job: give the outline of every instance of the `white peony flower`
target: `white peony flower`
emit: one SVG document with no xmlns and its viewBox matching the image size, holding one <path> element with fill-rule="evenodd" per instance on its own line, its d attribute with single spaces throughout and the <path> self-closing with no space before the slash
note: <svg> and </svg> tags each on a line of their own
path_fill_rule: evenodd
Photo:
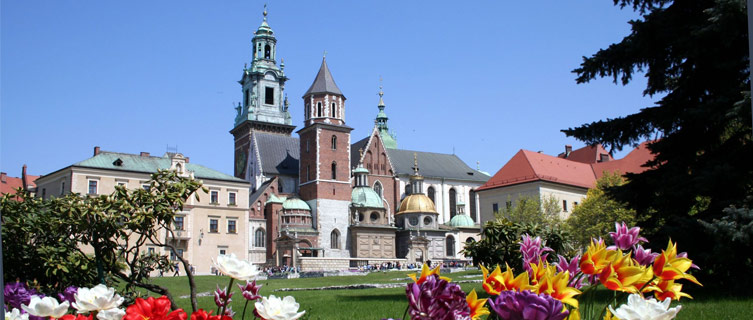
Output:
<svg viewBox="0 0 753 320">
<path fill-rule="evenodd" d="M 43 317 L 50 317 L 59 318 L 66 314 L 70 305 L 71 304 L 67 301 L 61 304 L 55 298 L 49 297 L 45 297 L 41 298 L 38 296 L 32 296 L 28 306 L 22 304 L 21 306 L 25 311 L 34 316 Z"/>
<path fill-rule="evenodd" d="M 250 280 L 258 275 L 260 271 L 256 266 L 247 261 L 238 259 L 236 258 L 235 254 L 231 254 L 227 255 L 219 255 L 216 261 L 213 260 L 214 265 L 221 273 L 237 280 L 244 281 Z"/>
<path fill-rule="evenodd" d="M 111 308 L 113 309 L 102 310 L 97 313 L 97 319 L 102 320 L 120 320 L 125 316 L 125 312 L 123 309 L 117 308 Z"/>
<path fill-rule="evenodd" d="M 22 314 L 19 309 L 15 308 L 13 308 L 10 312 L 6 311 L 5 314 L 5 320 L 28 320 L 29 318 L 29 314 L 27 313 Z"/>
<path fill-rule="evenodd" d="M 270 320 L 293 320 L 297 319 L 303 315 L 306 311 L 298 312 L 299 305 L 292 296 L 287 296 L 282 299 L 279 298 L 274 295 L 270 295 L 269 298 L 263 296 L 260 301 L 255 302 L 256 311 L 263 319 Z"/>
<path fill-rule="evenodd" d="M 73 303 L 73 307 L 78 310 L 78 313 L 85 313 L 95 311 L 107 310 L 117 308 L 123 303 L 124 298 L 117 294 L 115 292 L 114 288 L 109 288 L 102 284 L 101 284 L 91 288 L 79 288 L 76 294 L 74 295 L 76 302 Z"/>
<path fill-rule="evenodd" d="M 670 309 L 669 307 L 671 300 L 669 297 L 662 302 L 658 302 L 653 298 L 646 300 L 638 294 L 631 294 L 628 298 L 628 303 L 621 305 L 616 311 L 611 305 L 609 308 L 612 314 L 622 320 L 669 320 L 674 318 L 681 309 L 682 306 L 678 306 Z"/>
</svg>

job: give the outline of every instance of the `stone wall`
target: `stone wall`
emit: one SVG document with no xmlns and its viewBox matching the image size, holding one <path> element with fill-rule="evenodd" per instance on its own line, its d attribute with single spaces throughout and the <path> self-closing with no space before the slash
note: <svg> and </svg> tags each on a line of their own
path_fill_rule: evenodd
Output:
<svg viewBox="0 0 753 320">
<path fill-rule="evenodd" d="M 325 271 L 339 271 L 351 269 L 351 264 L 356 265 L 370 265 L 386 263 L 390 262 L 394 264 L 399 263 L 406 265 L 406 259 L 370 259 L 348 258 L 336 258 L 300 257 L 298 262 L 302 272 Z"/>
</svg>

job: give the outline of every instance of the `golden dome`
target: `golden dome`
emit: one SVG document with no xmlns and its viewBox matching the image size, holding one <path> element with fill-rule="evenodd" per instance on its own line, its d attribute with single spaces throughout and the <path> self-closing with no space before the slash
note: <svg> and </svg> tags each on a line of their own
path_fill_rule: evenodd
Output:
<svg viewBox="0 0 753 320">
<path fill-rule="evenodd" d="M 433 202 L 430 198 L 423 194 L 418 193 L 409 195 L 403 199 L 401 203 L 398 212 L 395 214 L 412 213 L 437 213 L 435 206 Z"/>
</svg>

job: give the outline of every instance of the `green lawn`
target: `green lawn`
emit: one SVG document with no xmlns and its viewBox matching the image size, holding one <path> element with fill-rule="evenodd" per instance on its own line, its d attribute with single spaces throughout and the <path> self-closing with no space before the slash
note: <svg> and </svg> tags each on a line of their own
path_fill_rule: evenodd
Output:
<svg viewBox="0 0 753 320">
<path fill-rule="evenodd" d="M 284 292 L 275 290 L 283 288 L 307 288 L 342 285 L 374 283 L 407 283 L 407 271 L 377 272 L 366 275 L 297 279 L 279 279 L 258 281 L 263 285 L 259 294 L 266 296 L 273 294 L 277 296 L 292 295 L 306 312 L 304 319 L 363 319 L 402 318 L 407 304 L 404 287 L 379 289 L 321 290 L 291 291 Z M 682 300 L 683 309 L 676 319 L 753 319 L 753 298 L 736 298 L 731 296 L 708 293 L 709 294 L 696 295 L 694 300 Z M 190 312 L 190 303 L 188 299 L 177 298 L 190 294 L 186 277 L 165 277 L 153 279 L 155 283 L 167 286 L 175 297 L 179 305 Z M 198 292 L 212 292 L 218 284 L 222 287 L 227 286 L 229 278 L 217 276 L 199 276 L 195 278 Z M 240 320 L 245 301 L 239 291 L 237 285 L 233 284 L 234 294 L 231 305 L 236 314 L 235 320 Z M 207 310 L 216 310 L 212 295 L 198 298 L 200 308 Z M 475 288 L 482 298 L 486 294 L 479 283 L 465 283 L 460 285 L 466 293 Z M 468 271 L 459 273 L 445 274 L 456 280 L 465 280 L 464 275 L 480 275 L 480 271 Z M 251 304 L 245 318 L 252 319 Z"/>
</svg>

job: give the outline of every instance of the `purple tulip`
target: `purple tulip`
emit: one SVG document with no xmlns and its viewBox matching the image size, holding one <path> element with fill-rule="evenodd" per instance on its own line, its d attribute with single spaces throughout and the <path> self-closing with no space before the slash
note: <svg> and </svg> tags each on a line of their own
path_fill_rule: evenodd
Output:
<svg viewBox="0 0 753 320">
<path fill-rule="evenodd" d="M 12 308 L 16 308 L 20 310 L 24 313 L 26 312 L 21 308 L 21 304 L 29 305 L 32 296 L 38 295 L 36 291 L 28 287 L 25 283 L 19 282 L 15 282 L 13 283 L 7 283 L 4 288 L 4 295 L 5 303 Z"/>
<path fill-rule="evenodd" d="M 261 298 L 262 297 L 258 294 L 260 289 L 263 285 L 257 285 L 256 280 L 252 281 L 254 282 L 250 282 L 246 281 L 246 285 L 238 285 L 242 292 L 243 297 L 247 300 L 257 300 Z"/>
<path fill-rule="evenodd" d="M 78 288 L 74 286 L 68 286 L 62 293 L 58 293 L 58 299 L 61 303 L 65 301 L 70 301 L 68 302 L 72 303 L 76 302 L 75 297 L 76 292 L 77 294 Z"/>
<path fill-rule="evenodd" d="M 641 241 L 648 242 L 646 238 L 639 236 L 640 228 L 638 227 L 633 227 L 629 229 L 623 221 L 622 223 L 615 223 L 616 232 L 609 232 L 609 234 L 612 238 L 615 244 L 615 245 L 607 247 L 608 249 L 613 250 L 617 248 L 624 250 L 628 250 Z"/>
<path fill-rule="evenodd" d="M 470 309 L 466 301 L 466 296 L 458 284 L 451 283 L 434 275 L 428 277 L 422 284 L 411 283 L 406 286 L 406 294 L 409 301 L 409 314 L 411 319 L 430 320 L 428 319 L 446 320 L 469 319 Z"/>
<path fill-rule="evenodd" d="M 489 306 L 501 319 L 518 320 L 563 320 L 569 315 L 569 311 L 564 310 L 562 303 L 548 295 L 542 294 L 538 294 L 528 291 L 503 291 L 494 299 L 488 300 Z"/>
<path fill-rule="evenodd" d="M 552 248 L 546 247 L 542 247 L 542 239 L 539 237 L 532 238 L 527 234 L 522 235 L 522 242 L 519 242 L 520 246 L 520 251 L 522 255 L 524 268 L 530 273 L 532 273 L 530 265 L 532 263 L 537 263 L 540 261 L 546 260 L 548 254 L 543 254 L 546 252 L 553 252 Z"/>
<path fill-rule="evenodd" d="M 233 293 L 228 291 L 227 287 L 223 289 L 220 289 L 218 285 L 217 288 L 215 292 L 214 291 L 214 296 L 215 304 L 219 307 L 227 306 L 231 300 Z"/>
<path fill-rule="evenodd" d="M 633 252 L 633 257 L 640 265 L 645 266 L 650 266 L 658 255 L 660 253 L 652 253 L 652 249 L 645 249 L 640 245 L 636 245 Z"/>
<path fill-rule="evenodd" d="M 556 265 L 558 272 L 563 272 L 568 271 L 571 276 L 570 283 L 567 285 L 579 289 L 588 284 L 586 277 L 575 277 L 580 271 L 579 261 L 580 262 L 581 255 L 577 255 L 568 262 L 566 258 L 561 255 L 558 255 L 559 262 Z"/>
</svg>

